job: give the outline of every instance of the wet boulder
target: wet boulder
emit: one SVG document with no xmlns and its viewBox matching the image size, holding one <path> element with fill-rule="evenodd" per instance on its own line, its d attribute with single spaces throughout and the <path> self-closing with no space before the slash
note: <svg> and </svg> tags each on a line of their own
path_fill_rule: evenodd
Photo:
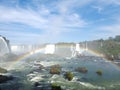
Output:
<svg viewBox="0 0 120 90">
<path fill-rule="evenodd" d="M 44 82 L 35 82 L 34 85 L 34 90 L 51 90 L 51 84 Z"/>
<path fill-rule="evenodd" d="M 61 66 L 58 64 L 51 66 L 50 69 L 50 74 L 60 74 L 61 70 Z"/>
<path fill-rule="evenodd" d="M 13 80 L 13 77 L 12 76 L 8 76 L 0 75 L 0 83 L 4 83 L 10 80 Z"/>
<path fill-rule="evenodd" d="M 7 73 L 7 70 L 0 67 L 0 73 Z"/>
<path fill-rule="evenodd" d="M 75 71 L 83 73 L 87 73 L 88 71 L 86 67 L 79 67 L 75 69 Z"/>
<path fill-rule="evenodd" d="M 41 64 L 40 63 L 39 68 L 41 70 L 46 68 Z"/>
<path fill-rule="evenodd" d="M 39 82 L 35 82 L 34 85 L 36 87 L 40 86 L 41 84 Z"/>
<path fill-rule="evenodd" d="M 39 67 L 40 70 L 45 69 L 45 68 L 42 64 L 38 63 L 34 63 L 34 66 Z"/>
</svg>

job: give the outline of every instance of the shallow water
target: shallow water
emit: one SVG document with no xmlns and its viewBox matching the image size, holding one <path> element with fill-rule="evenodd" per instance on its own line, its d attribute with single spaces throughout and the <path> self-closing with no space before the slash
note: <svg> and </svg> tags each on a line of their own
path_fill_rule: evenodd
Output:
<svg viewBox="0 0 120 90">
<path fill-rule="evenodd" d="M 8 64 L 11 64 L 11 67 L 9 68 L 9 73 L 13 75 L 15 78 L 14 80 L 0 85 L 1 89 L 4 90 L 51 90 L 50 83 L 55 82 L 59 84 L 62 88 L 62 90 L 103 90 L 120 90 L 120 69 L 118 66 L 111 62 L 99 57 L 91 56 L 86 56 L 71 58 L 64 58 L 53 55 L 43 55 L 39 54 L 41 55 L 36 55 L 32 56 L 20 61 L 13 65 L 12 64 L 11 62 L 8 62 L 0 65 L 4 66 Z M 49 74 L 49 67 L 52 65 L 56 65 L 54 64 L 58 64 L 62 67 L 62 71 L 60 75 L 53 75 Z M 72 81 L 65 80 L 63 74 L 67 71 L 71 71 L 74 75 L 74 77 Z M 85 73 L 76 72 L 74 69 L 78 67 L 86 67 L 88 70 L 88 72 L 84 74 Z M 36 64 L 41 64 L 47 69 L 44 69 L 40 70 L 38 65 Z M 101 76 L 96 74 L 97 69 L 102 71 L 102 75 Z M 39 82 L 41 84 L 37 87 L 35 87 L 34 84 L 35 82 Z M 5 67 L 7 68 L 7 66 Z"/>
</svg>

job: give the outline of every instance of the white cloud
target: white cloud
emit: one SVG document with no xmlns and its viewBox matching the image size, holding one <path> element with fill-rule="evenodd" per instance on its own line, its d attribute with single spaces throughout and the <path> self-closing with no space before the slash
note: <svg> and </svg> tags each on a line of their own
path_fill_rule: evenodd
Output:
<svg viewBox="0 0 120 90">
<path fill-rule="evenodd" d="M 120 23 L 118 24 L 107 26 L 105 26 L 101 27 L 101 30 L 103 30 L 107 32 L 111 33 L 111 35 L 116 35 L 120 34 Z"/>
<path fill-rule="evenodd" d="M 29 26 L 35 29 L 39 29 L 44 31 L 43 35 L 40 35 L 45 38 L 47 37 L 48 39 L 50 35 L 50 33 L 52 33 L 52 37 L 57 37 L 61 34 L 65 32 L 69 32 L 70 31 L 69 28 L 67 30 L 67 27 L 82 27 L 85 26 L 86 22 L 83 20 L 82 19 L 77 13 L 73 13 L 61 15 L 62 14 L 55 15 L 57 14 L 52 14 L 50 10 L 46 7 L 44 5 L 40 6 L 40 10 L 37 12 L 31 9 L 29 5 L 28 9 L 23 9 L 19 7 L 20 8 L 12 8 L 1 6 L 0 9 L 0 22 L 3 23 L 15 23 L 13 22 Z M 5 28 L 10 28 L 11 26 L 9 25 Z M 14 28 L 16 27 L 11 27 Z"/>
<path fill-rule="evenodd" d="M 32 10 L 30 6 L 27 6 L 28 9 L 23 9 L 19 7 L 17 8 L 2 7 L 1 5 L 0 10 L 0 22 L 16 22 L 24 24 L 31 26 L 35 28 L 46 29 L 50 29 L 46 27 L 49 27 L 47 26 L 62 28 L 65 26 L 69 26 L 74 27 L 74 26 L 79 27 L 81 27 L 85 25 L 86 23 L 78 14 L 72 11 L 72 8 L 86 5 L 92 2 L 94 0 L 86 0 L 82 1 L 76 0 L 63 0 L 55 3 L 56 6 L 54 7 L 48 8 L 48 7 L 44 5 L 40 5 L 40 3 L 38 3 L 38 0 L 32 2 L 38 6 L 36 7 L 40 10 L 36 11 Z M 62 14 L 56 15 L 51 14 L 52 11 L 54 11 L 54 9 L 56 10 L 56 12 L 62 12 Z M 102 9 L 102 8 L 95 6 L 97 7 L 93 7 L 99 10 L 97 11 L 101 11 Z M 113 2 L 113 0 L 109 0 L 111 1 L 107 1 L 108 3 Z M 115 0 L 115 2 L 119 2 L 119 0 Z M 101 1 L 105 2 L 105 0 L 100 1 L 103 2 Z M 70 12 L 68 13 L 66 15 L 66 12 Z M 19 2 L 17 1 L 16 1 L 17 4 Z M 13 0 L 14 2 L 15 3 L 15 1 Z M 56 9 L 54 8 L 57 8 L 58 9 Z"/>
<path fill-rule="evenodd" d="M 103 7 L 99 6 L 93 6 L 91 7 L 95 9 L 99 12 L 97 13 L 101 13 L 103 9 Z"/>
<path fill-rule="evenodd" d="M 16 8 L 17 9 L 6 7 L 0 7 L 0 13 L 1 17 L 0 18 L 0 22 L 16 22 L 24 24 L 29 25 L 35 28 L 41 28 L 45 29 L 43 28 L 47 27 L 48 24 L 48 27 L 50 23 L 51 24 L 56 25 L 56 24 L 53 20 L 57 20 L 58 18 L 58 22 L 57 23 L 59 23 L 61 27 L 66 26 L 66 24 L 68 24 L 70 19 L 71 19 L 71 23 L 76 23 L 80 22 L 79 25 L 82 26 L 84 22 L 85 21 L 80 18 L 79 19 L 79 15 L 73 13 L 69 14 L 61 15 L 55 15 L 51 14 L 49 10 L 46 8 L 44 7 L 46 6 L 42 6 L 40 10 L 41 11 L 36 12 L 38 11 L 33 11 L 33 10 L 29 8 L 25 10 L 26 9 Z M 52 19 L 53 22 L 51 22 Z M 71 16 L 73 17 L 70 17 Z M 77 19 L 79 20 L 76 20 Z M 72 27 L 72 24 L 71 25 Z"/>
<path fill-rule="evenodd" d="M 120 5 L 120 0 L 99 0 L 98 2 L 101 4 L 106 5 Z"/>
<path fill-rule="evenodd" d="M 28 25 L 35 27 L 39 27 L 37 26 L 42 25 L 46 22 L 48 22 L 46 20 L 33 11 L 29 10 L 17 9 L 10 9 L 5 7 L 1 7 L 3 8 L 0 8 L 0 16 L 1 14 L 0 18 L 0 22 L 4 22 L 2 23 L 7 22 L 12 22 L 10 23 L 15 22 L 16 22 Z"/>
<path fill-rule="evenodd" d="M 77 12 L 73 9 L 88 5 L 89 4 L 95 1 L 100 4 L 102 5 L 102 1 L 103 2 L 107 3 L 104 5 L 111 4 L 119 4 L 119 0 L 108 0 L 110 1 L 103 0 L 99 1 L 93 0 L 82 0 L 84 1 L 76 0 L 61 0 L 51 3 L 50 2 L 50 6 L 46 6 L 46 4 L 40 3 L 39 4 L 39 0 L 33 0 L 32 3 L 35 4 L 37 9 L 35 10 L 30 7 L 33 7 L 28 4 L 27 6 L 26 4 L 26 8 L 21 8 L 19 5 L 19 4 L 18 0 L 13 0 L 13 4 L 14 2 L 16 5 L 16 9 L 14 6 L 14 8 L 6 6 L 0 6 L 0 23 L 2 23 L 6 25 L 6 26 L 5 27 L 1 25 L 3 29 L 6 28 L 7 28 L 5 32 L 1 31 L 3 34 L 7 34 L 6 33 L 11 37 L 16 36 L 15 40 L 19 39 L 20 40 L 19 36 L 23 36 L 23 38 L 27 37 L 27 39 L 26 40 L 30 38 L 30 39 L 40 38 L 41 42 L 48 41 L 48 42 L 51 41 L 55 40 L 56 42 L 61 37 L 64 32 L 71 32 L 75 29 L 70 29 L 73 28 L 79 28 L 79 30 L 87 25 L 88 25 L 89 22 L 87 22 L 81 17 L 80 12 Z M 8 25 L 5 24 L 7 23 L 16 23 L 20 24 L 33 28 L 34 30 L 38 29 L 43 31 L 43 33 L 29 33 L 31 32 L 25 33 L 21 31 L 23 30 L 18 29 L 13 25 L 14 26 Z M 102 11 L 102 7 L 94 6 L 93 8 L 97 9 L 99 13 L 100 12 Z M 120 27 L 118 26 L 114 26 L 112 27 L 117 29 Z M 20 31 L 14 31 L 11 29 L 18 30 Z M 18 28 L 21 28 L 19 25 Z M 10 31 L 9 29 L 10 27 Z M 104 28 L 105 30 L 105 27 Z"/>
<path fill-rule="evenodd" d="M 42 34 L 29 32 L 16 31 L 4 30 L 0 30 L 0 33 L 6 37 L 8 37 L 6 38 L 10 40 L 10 44 L 37 44 L 46 43 L 50 43 L 52 41 L 53 42 L 57 42 L 57 39 L 60 39 L 55 37 L 59 37 L 56 35 L 56 36 L 52 33 L 51 32 L 47 32 Z"/>
<path fill-rule="evenodd" d="M 81 7 L 88 4 L 94 0 L 81 0 L 83 1 L 77 0 L 59 0 L 61 1 L 55 3 L 57 3 L 56 9 L 57 8 L 61 14 L 69 13 L 73 11 L 73 9 L 77 7 Z"/>
<path fill-rule="evenodd" d="M 116 22 L 116 23 L 108 25 L 103 25 L 96 28 L 96 30 L 100 31 L 98 32 L 96 32 L 97 37 L 103 38 L 101 37 L 105 38 L 103 37 L 107 38 L 113 36 L 111 37 L 118 35 L 120 35 L 120 21 L 116 19 L 120 18 L 118 17 L 115 18 Z"/>
</svg>

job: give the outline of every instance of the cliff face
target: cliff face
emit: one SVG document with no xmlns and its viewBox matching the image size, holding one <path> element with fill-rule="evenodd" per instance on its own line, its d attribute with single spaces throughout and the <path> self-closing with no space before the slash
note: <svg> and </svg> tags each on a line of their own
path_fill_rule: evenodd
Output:
<svg viewBox="0 0 120 90">
<path fill-rule="evenodd" d="M 0 37 L 0 55 L 3 55 L 7 53 L 10 53 L 11 51 L 10 47 L 9 40 L 8 41 L 5 37 L 1 36 Z"/>
</svg>

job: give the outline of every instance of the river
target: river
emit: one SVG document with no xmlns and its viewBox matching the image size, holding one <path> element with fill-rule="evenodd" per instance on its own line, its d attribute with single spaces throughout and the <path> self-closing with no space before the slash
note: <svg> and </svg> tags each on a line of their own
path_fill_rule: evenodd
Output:
<svg viewBox="0 0 120 90">
<path fill-rule="evenodd" d="M 12 75 L 16 78 L 15 79 L 6 83 L 0 84 L 0 86 L 1 90 L 51 90 L 51 88 L 50 84 L 54 82 L 61 86 L 62 90 L 120 90 L 120 68 L 119 66 L 115 64 L 117 61 L 115 63 L 112 62 L 100 57 L 92 56 L 85 56 L 70 58 L 65 58 L 54 55 L 38 54 L 16 61 L 4 62 L 1 62 L 2 67 L 7 68 L 8 70 L 8 75 Z M 62 68 L 60 75 L 56 75 L 56 74 L 53 75 L 49 73 L 49 69 L 51 65 L 57 65 L 55 64 L 59 64 Z M 71 80 L 73 81 L 69 81 L 64 78 L 64 73 L 66 72 L 69 71 L 73 73 L 74 74 L 74 78 Z M 78 67 L 86 67 L 88 71 L 87 73 L 83 73 L 75 71 L 76 70 L 74 69 Z M 97 70 L 101 70 L 102 71 L 102 75 L 98 75 L 96 72 Z M 42 65 L 46 68 L 43 69 L 39 69 L 40 65 Z M 35 85 L 36 81 L 40 85 L 36 86 Z"/>
</svg>

